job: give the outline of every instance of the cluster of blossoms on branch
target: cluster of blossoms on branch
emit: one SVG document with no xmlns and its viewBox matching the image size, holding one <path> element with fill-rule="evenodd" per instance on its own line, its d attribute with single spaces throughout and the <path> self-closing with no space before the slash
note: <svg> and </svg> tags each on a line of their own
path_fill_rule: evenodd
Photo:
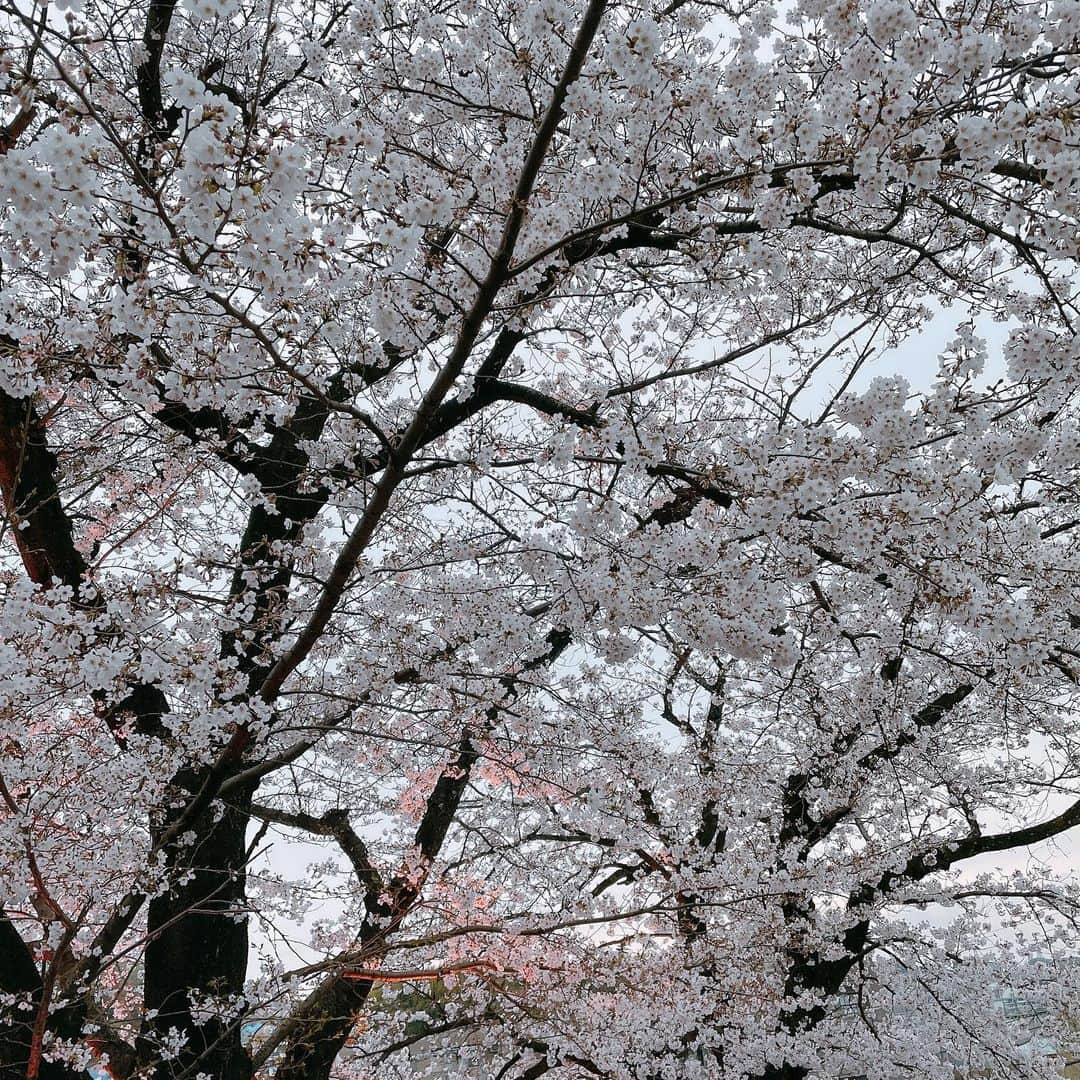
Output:
<svg viewBox="0 0 1080 1080">
<path fill-rule="evenodd" d="M 1038 0 L 620 0 L 0 0 L 0 1076 L 5 1080 L 351 1080 L 449 1069 L 467 1077 L 745 1080 L 1055 1075 L 1076 1046 L 1080 891 L 1064 854 L 1080 821 L 1080 362 L 1076 274 L 1080 232 L 1080 1 Z M 1038 1002 L 1036 1040 L 1002 1014 L 1003 989 Z"/>
</svg>

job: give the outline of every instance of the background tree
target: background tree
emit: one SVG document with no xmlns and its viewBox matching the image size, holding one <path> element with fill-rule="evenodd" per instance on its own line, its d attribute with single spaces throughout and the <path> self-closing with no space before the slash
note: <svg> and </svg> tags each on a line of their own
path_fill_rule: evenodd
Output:
<svg viewBox="0 0 1080 1080">
<path fill-rule="evenodd" d="M 65 1080 L 105 1068 L 114 1077 L 310 1080 L 386 1073 L 417 1040 L 455 1039 L 476 1076 L 768 1077 L 1054 1073 L 1053 1061 L 1025 1061 L 989 1005 L 993 984 L 1043 977 L 1016 962 L 1032 933 L 1056 966 L 1045 1016 L 1067 1018 L 1076 990 L 1076 880 L 1051 857 L 995 873 L 996 861 L 1080 825 L 1076 704 L 1080 638 L 1076 296 L 1080 4 L 1006 0 L 640 4 L 605 2 L 86 2 L 76 10 L 1 0 L 0 485 L 5 513 L 0 612 L 0 1076 Z"/>
</svg>

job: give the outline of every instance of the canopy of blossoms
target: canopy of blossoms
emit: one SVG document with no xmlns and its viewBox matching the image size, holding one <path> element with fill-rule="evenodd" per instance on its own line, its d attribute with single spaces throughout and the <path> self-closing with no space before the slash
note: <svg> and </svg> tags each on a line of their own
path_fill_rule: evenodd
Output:
<svg viewBox="0 0 1080 1080">
<path fill-rule="evenodd" d="M 653 6 L 633 0 L 0 0 L 0 1076 L 30 1080 L 322 1080 L 437 1073 L 511 1080 L 1016 1076 L 1055 1077 L 1076 1036 L 1078 884 L 1064 853 L 1080 817 L 1080 430 L 1076 260 L 1080 254 L 1080 2 L 1076 0 L 673 0 Z M 1038 983 L 1038 1038 L 993 1003 L 1028 1000 Z"/>
</svg>

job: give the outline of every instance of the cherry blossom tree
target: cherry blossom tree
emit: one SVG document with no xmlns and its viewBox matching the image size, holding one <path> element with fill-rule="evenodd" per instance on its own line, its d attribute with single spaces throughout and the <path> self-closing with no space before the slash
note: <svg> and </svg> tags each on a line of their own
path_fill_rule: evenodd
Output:
<svg viewBox="0 0 1080 1080">
<path fill-rule="evenodd" d="M 1076 261 L 1080 253 L 1080 4 L 1075 0 L 673 0 L 653 6 L 634 0 L 0 0 L 0 747 L 0 1078 L 311 1079 L 417 1075 L 423 1045 L 434 1072 L 502 1079 L 1057 1076 L 1058 1059 L 1021 1053 L 1015 1026 L 992 1007 L 996 987 L 1038 985 L 1046 1045 L 1067 1051 L 1079 988 L 1076 878 L 1051 846 L 1080 824 L 1080 477 Z"/>
</svg>

